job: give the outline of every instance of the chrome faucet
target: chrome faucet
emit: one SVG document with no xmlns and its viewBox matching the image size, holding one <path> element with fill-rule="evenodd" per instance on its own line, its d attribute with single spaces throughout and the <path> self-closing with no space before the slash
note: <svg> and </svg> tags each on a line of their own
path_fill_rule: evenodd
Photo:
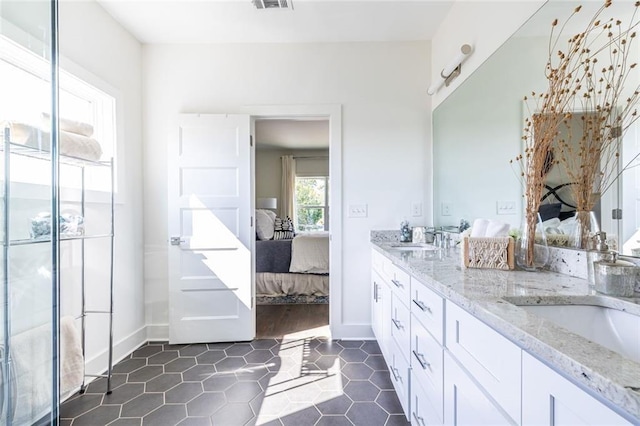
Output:
<svg viewBox="0 0 640 426">
<path fill-rule="evenodd" d="M 436 228 L 431 228 L 426 231 L 426 233 L 432 235 L 433 237 L 433 244 L 438 247 L 442 247 L 443 241 L 444 234 L 441 228 L 440 229 Z"/>
</svg>

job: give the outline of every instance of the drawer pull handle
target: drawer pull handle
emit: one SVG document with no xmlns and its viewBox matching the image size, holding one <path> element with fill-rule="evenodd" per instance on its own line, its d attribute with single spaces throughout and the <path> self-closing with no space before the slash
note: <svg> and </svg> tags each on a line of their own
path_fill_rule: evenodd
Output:
<svg viewBox="0 0 640 426">
<path fill-rule="evenodd" d="M 417 423 L 422 424 L 420 425 L 425 425 L 424 420 L 424 418 L 417 415 L 416 412 L 412 412 L 412 414 Z"/>
<path fill-rule="evenodd" d="M 392 367 L 392 371 L 394 371 L 394 378 L 397 380 L 395 381 L 403 382 L 402 377 L 399 373 L 399 370 L 396 368 Z"/>
<path fill-rule="evenodd" d="M 413 303 L 419 307 L 423 312 L 432 312 L 431 308 L 423 303 L 424 302 L 414 299 L 413 298 Z"/>
<path fill-rule="evenodd" d="M 399 330 L 404 329 L 404 328 L 401 323 L 401 322 L 395 319 L 390 320 L 392 321 L 395 327 Z"/>
<path fill-rule="evenodd" d="M 390 370 L 392 374 L 395 381 L 398 381 L 398 375 L 397 377 L 395 370 L 397 370 L 393 367 L 390 367 Z"/>
<path fill-rule="evenodd" d="M 393 279 L 392 282 L 397 288 L 404 288 L 404 285 L 400 282 L 396 280 Z"/>
<path fill-rule="evenodd" d="M 430 363 L 426 361 L 426 360 L 423 354 L 418 353 L 414 350 L 413 349 L 413 354 L 423 369 L 426 370 L 429 366 L 430 368 Z"/>
<path fill-rule="evenodd" d="M 378 302 L 378 286 L 376 282 L 374 282 L 374 292 L 373 297 L 375 302 Z"/>
</svg>

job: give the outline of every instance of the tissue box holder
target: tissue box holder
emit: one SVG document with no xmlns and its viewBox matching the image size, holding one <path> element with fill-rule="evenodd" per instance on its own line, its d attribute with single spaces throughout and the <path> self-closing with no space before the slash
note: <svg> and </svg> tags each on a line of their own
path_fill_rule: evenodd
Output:
<svg viewBox="0 0 640 426">
<path fill-rule="evenodd" d="M 515 269 L 514 242 L 513 238 L 509 237 L 499 237 L 495 238 L 485 237 L 465 237 L 463 241 L 463 262 L 465 268 L 483 268 L 488 269 L 511 270 Z"/>
</svg>

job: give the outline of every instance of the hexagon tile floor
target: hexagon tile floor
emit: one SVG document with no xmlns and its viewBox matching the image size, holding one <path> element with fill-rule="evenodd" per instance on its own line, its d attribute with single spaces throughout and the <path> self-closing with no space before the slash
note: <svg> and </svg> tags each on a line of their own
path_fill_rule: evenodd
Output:
<svg viewBox="0 0 640 426">
<path fill-rule="evenodd" d="M 311 339 L 284 341 L 267 339 L 249 343 L 170 345 L 165 343 L 151 343 L 144 345 L 114 367 L 112 395 L 105 395 L 106 383 L 103 378 L 92 382 L 83 395 L 75 395 L 60 406 L 61 426 L 101 425 L 134 426 L 214 425 L 229 426 L 256 425 L 364 425 L 371 426 L 408 425 L 376 341 L 334 341 Z"/>
</svg>

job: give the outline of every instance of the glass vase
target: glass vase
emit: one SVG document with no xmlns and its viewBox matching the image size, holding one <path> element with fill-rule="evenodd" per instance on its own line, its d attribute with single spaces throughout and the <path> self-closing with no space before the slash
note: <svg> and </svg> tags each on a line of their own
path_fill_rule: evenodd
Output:
<svg viewBox="0 0 640 426">
<path fill-rule="evenodd" d="M 596 233 L 600 231 L 599 224 L 594 211 L 576 211 L 574 217 L 575 223 L 572 231 L 570 234 L 568 243 L 569 247 L 588 250 L 593 248 L 593 238 Z"/>
<path fill-rule="evenodd" d="M 545 233 L 543 232 L 542 221 L 539 214 L 531 215 L 527 213 L 521 224 L 518 237 L 516 241 L 515 253 L 516 257 L 516 263 L 520 269 L 531 271 L 535 271 L 543 269 L 548 263 L 549 259 L 549 250 Z"/>
</svg>

